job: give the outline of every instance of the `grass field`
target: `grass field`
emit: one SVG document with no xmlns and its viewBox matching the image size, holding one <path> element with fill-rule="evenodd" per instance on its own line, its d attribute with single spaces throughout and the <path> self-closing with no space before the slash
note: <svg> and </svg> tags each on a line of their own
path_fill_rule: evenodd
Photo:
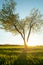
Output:
<svg viewBox="0 0 43 65">
<path fill-rule="evenodd" d="M 1 45 L 0 46 L 0 65 L 43 65 L 43 46 L 37 46 L 35 47 L 29 46 L 27 52 L 28 53 L 24 53 L 24 46 L 18 46 L 14 45 L 16 46 L 11 45 L 13 46 L 9 45 L 3 45 L 5 46 Z"/>
</svg>

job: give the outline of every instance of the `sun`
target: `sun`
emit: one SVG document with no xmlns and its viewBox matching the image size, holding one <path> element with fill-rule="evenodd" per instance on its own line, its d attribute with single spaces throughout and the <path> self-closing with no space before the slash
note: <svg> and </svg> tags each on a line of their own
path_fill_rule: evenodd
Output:
<svg viewBox="0 0 43 65">
<path fill-rule="evenodd" d="M 36 46 L 38 42 L 38 41 L 35 35 L 31 34 L 28 41 L 27 46 Z"/>
</svg>

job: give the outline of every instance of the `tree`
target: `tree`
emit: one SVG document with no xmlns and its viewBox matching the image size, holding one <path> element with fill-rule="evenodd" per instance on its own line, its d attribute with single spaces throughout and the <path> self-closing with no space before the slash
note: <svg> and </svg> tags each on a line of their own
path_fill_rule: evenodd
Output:
<svg viewBox="0 0 43 65">
<path fill-rule="evenodd" d="M 7 31 L 14 32 L 12 33 L 17 33 L 18 34 L 19 33 L 23 39 L 24 41 L 25 49 L 27 47 L 26 42 L 27 44 L 31 31 L 35 29 L 35 30 L 39 30 L 40 29 L 40 25 L 43 23 L 42 16 L 41 16 L 39 11 L 37 10 L 39 9 L 32 9 L 30 16 L 29 16 L 22 20 L 19 20 L 19 16 L 16 14 L 15 13 L 15 2 L 12 0 L 4 0 L 4 2 L 1 10 L 0 11 L 0 27 L 1 29 L 5 29 Z M 27 38 L 26 36 L 27 33 Z"/>
</svg>

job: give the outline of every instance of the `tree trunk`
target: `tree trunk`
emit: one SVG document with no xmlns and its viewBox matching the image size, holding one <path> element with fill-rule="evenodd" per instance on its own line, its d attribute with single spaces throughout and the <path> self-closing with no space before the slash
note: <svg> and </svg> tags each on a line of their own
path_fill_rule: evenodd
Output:
<svg viewBox="0 0 43 65">
<path fill-rule="evenodd" d="M 25 40 L 24 43 L 25 48 L 27 48 L 27 42 Z"/>
<path fill-rule="evenodd" d="M 27 41 L 24 40 L 24 52 L 27 53 Z"/>
</svg>

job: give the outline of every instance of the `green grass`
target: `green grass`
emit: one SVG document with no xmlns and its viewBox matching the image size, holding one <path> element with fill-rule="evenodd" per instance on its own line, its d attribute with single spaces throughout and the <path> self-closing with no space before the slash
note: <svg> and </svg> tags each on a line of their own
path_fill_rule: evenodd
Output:
<svg viewBox="0 0 43 65">
<path fill-rule="evenodd" d="M 28 53 L 24 53 L 24 46 L 18 46 L 14 45 L 16 46 L 11 45 L 13 46 L 9 45 L 3 45 L 5 46 L 1 45 L 0 46 L 0 65 L 43 65 L 43 46 L 29 47 L 31 46 L 28 47 L 27 52 Z"/>
</svg>

